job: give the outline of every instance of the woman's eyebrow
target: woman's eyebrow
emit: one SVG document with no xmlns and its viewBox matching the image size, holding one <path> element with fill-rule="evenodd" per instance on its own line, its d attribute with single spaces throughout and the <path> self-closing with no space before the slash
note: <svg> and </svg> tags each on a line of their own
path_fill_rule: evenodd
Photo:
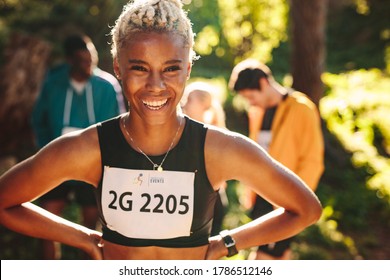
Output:
<svg viewBox="0 0 390 280">
<path fill-rule="evenodd" d="M 131 64 L 147 64 L 145 61 L 137 59 L 128 59 L 128 63 Z"/>
<path fill-rule="evenodd" d="M 169 60 L 164 63 L 166 64 L 171 64 L 182 63 L 182 60 L 178 59 L 171 59 L 173 60 Z"/>
<path fill-rule="evenodd" d="M 142 60 L 138 59 L 128 59 L 128 63 L 133 64 L 148 64 L 148 63 Z M 169 60 L 164 63 L 165 64 L 171 64 L 182 63 L 183 60 L 179 59 L 171 59 L 173 60 Z"/>
</svg>

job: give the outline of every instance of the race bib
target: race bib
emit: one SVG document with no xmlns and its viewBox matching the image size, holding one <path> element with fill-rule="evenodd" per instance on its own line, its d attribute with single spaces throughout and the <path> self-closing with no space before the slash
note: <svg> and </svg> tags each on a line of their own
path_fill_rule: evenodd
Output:
<svg viewBox="0 0 390 280">
<path fill-rule="evenodd" d="M 102 204 L 103 214 L 108 228 L 130 238 L 155 239 L 166 239 L 190 235 L 193 217 L 194 189 L 194 173 L 190 172 L 139 170 L 133 170 L 118 168 L 113 168 L 105 166 L 104 173 L 102 191 Z"/>
</svg>

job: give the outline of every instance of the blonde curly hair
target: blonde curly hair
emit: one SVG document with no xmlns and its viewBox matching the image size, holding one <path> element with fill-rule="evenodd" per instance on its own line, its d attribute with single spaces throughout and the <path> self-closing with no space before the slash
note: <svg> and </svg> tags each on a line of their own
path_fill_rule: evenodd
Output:
<svg viewBox="0 0 390 280">
<path fill-rule="evenodd" d="M 127 40 L 136 32 L 174 32 L 183 37 L 185 46 L 190 48 L 191 54 L 191 59 L 195 59 L 196 57 L 193 47 L 195 34 L 193 33 L 192 24 L 186 13 L 183 9 L 183 3 L 179 0 L 134 0 L 125 5 L 121 14 L 116 21 L 115 24 L 111 30 L 112 41 L 111 52 L 113 57 L 116 58 L 120 49 L 125 46 Z"/>
</svg>

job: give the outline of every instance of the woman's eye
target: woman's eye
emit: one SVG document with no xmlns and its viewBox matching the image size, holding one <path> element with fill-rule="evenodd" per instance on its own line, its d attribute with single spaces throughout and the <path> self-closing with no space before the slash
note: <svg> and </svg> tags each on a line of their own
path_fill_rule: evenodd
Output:
<svg viewBox="0 0 390 280">
<path fill-rule="evenodd" d="M 177 71 L 181 69 L 180 66 L 169 66 L 171 67 L 167 67 L 165 70 L 165 72 L 172 72 Z"/>
<path fill-rule="evenodd" d="M 137 65 L 134 65 L 133 67 L 132 65 L 130 69 L 132 70 L 139 71 L 147 71 L 147 69 L 145 67 Z"/>
</svg>

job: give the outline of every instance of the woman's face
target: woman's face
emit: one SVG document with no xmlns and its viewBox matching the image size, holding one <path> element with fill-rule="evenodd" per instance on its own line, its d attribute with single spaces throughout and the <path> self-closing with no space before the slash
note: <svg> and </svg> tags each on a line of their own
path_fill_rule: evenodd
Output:
<svg viewBox="0 0 390 280">
<path fill-rule="evenodd" d="M 177 106 L 182 96 L 186 82 L 189 77 L 191 69 L 191 63 L 189 59 L 189 48 L 185 47 L 183 38 L 173 33 L 139 32 L 132 35 L 124 46 L 120 49 L 117 59 L 114 60 L 114 70 L 121 80 L 125 96 L 129 103 L 132 114 L 136 113 L 140 117 L 152 124 L 162 123 L 177 110 Z"/>
</svg>

